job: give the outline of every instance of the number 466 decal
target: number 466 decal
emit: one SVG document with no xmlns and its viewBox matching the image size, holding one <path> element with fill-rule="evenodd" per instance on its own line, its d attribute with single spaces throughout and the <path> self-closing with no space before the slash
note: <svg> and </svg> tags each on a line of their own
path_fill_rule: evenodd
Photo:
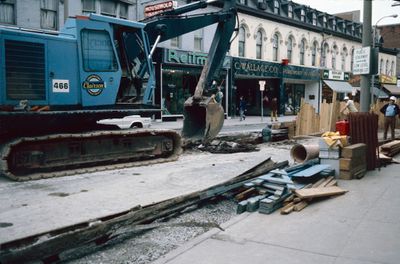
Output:
<svg viewBox="0 0 400 264">
<path fill-rule="evenodd" d="M 69 80 L 52 79 L 52 89 L 54 93 L 69 93 Z"/>
</svg>

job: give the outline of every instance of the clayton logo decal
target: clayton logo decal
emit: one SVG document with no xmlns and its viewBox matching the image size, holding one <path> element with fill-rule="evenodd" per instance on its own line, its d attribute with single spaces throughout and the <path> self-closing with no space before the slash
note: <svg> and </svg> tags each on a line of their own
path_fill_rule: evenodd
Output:
<svg viewBox="0 0 400 264">
<path fill-rule="evenodd" d="M 90 74 L 82 84 L 82 86 L 89 94 L 93 96 L 97 96 L 101 94 L 104 88 L 106 88 L 106 84 L 105 83 L 101 78 L 100 76 L 93 74 L 91 76 Z"/>
</svg>

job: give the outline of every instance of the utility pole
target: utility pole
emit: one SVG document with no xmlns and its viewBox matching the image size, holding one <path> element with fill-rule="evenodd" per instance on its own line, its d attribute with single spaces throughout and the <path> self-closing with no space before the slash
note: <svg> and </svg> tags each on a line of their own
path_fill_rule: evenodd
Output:
<svg viewBox="0 0 400 264">
<path fill-rule="evenodd" d="M 372 17 L 372 0 L 363 0 L 363 23 L 362 46 L 365 47 L 371 47 L 372 45 L 371 17 Z M 361 80 L 360 103 L 360 112 L 369 112 L 371 97 L 370 91 L 371 87 L 371 74 L 361 75 Z M 369 68 L 371 69 L 371 64 Z"/>
</svg>

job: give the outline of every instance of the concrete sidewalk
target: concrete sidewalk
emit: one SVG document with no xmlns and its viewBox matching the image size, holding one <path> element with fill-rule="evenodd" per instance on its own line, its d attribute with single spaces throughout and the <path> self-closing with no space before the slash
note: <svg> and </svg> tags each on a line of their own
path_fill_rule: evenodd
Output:
<svg viewBox="0 0 400 264">
<path fill-rule="evenodd" d="M 313 203 L 300 212 L 293 212 L 288 215 L 282 215 L 277 211 L 270 215 L 261 214 L 257 212 L 240 214 L 222 227 L 226 230 L 214 229 L 198 237 L 174 251 L 159 259 L 153 263 L 186 264 L 209 264 L 218 263 L 241 264 L 245 263 L 294 264 L 323 264 L 327 263 L 344 264 L 399 263 L 400 255 L 400 193 L 398 189 L 400 182 L 399 170 L 400 166 L 393 164 L 378 170 L 368 172 L 362 180 L 339 181 L 339 186 L 350 191 L 344 195 Z"/>
</svg>

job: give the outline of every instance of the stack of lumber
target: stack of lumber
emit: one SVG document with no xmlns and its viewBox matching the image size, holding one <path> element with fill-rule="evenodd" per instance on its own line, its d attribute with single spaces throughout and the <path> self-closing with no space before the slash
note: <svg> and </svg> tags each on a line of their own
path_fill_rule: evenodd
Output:
<svg viewBox="0 0 400 264">
<path fill-rule="evenodd" d="M 347 146 L 342 149 L 341 157 L 339 161 L 340 163 L 340 173 L 339 178 L 345 180 L 358 179 L 362 178 L 365 174 L 367 170 L 366 157 L 367 148 L 366 144 L 362 143 L 357 143 L 359 144 L 355 144 Z"/>
<path fill-rule="evenodd" d="M 275 169 L 266 174 L 250 180 L 243 184 L 243 187 L 238 194 L 236 194 L 235 199 L 238 203 L 237 210 L 238 215 L 246 211 L 250 212 L 259 211 L 259 213 L 269 214 L 282 207 L 289 196 L 293 196 L 293 191 L 303 188 L 305 184 L 299 182 L 294 182 L 294 179 L 308 180 L 312 179 L 318 183 L 313 187 L 324 186 L 328 187 L 336 184 L 336 181 L 333 181 L 334 177 L 332 176 L 334 172 L 329 165 L 323 165 L 317 164 L 315 165 L 311 162 L 303 166 L 296 165 L 285 170 Z M 325 179 L 329 179 L 329 181 L 324 181 Z"/>
<path fill-rule="evenodd" d="M 261 213 L 264 209 L 265 202 L 269 202 L 269 206 L 275 210 L 281 206 L 284 199 L 290 194 L 290 190 L 295 189 L 295 185 L 284 170 L 273 170 L 268 173 L 264 175 L 258 177 L 245 183 L 243 187 L 246 189 L 235 196 L 235 200 L 239 201 L 237 209 L 237 213 L 242 213 L 246 211 L 251 212 L 257 211 L 261 206 Z M 274 210 L 270 209 L 269 211 L 271 212 Z"/>
<path fill-rule="evenodd" d="M 380 147 L 380 152 L 385 155 L 389 157 L 393 157 L 399 153 L 400 151 L 400 140 L 395 140 L 388 143 L 384 144 L 381 146 Z"/>
<path fill-rule="evenodd" d="M 333 176 L 328 176 L 330 177 L 323 178 L 319 180 L 314 184 L 310 184 L 301 189 L 295 190 L 293 191 L 295 192 L 283 201 L 284 206 L 281 208 L 280 213 L 283 214 L 288 214 L 294 211 L 300 211 L 306 207 L 313 199 L 321 197 L 328 197 L 337 195 L 345 193 L 347 191 L 337 187 L 337 182 Z"/>
</svg>

